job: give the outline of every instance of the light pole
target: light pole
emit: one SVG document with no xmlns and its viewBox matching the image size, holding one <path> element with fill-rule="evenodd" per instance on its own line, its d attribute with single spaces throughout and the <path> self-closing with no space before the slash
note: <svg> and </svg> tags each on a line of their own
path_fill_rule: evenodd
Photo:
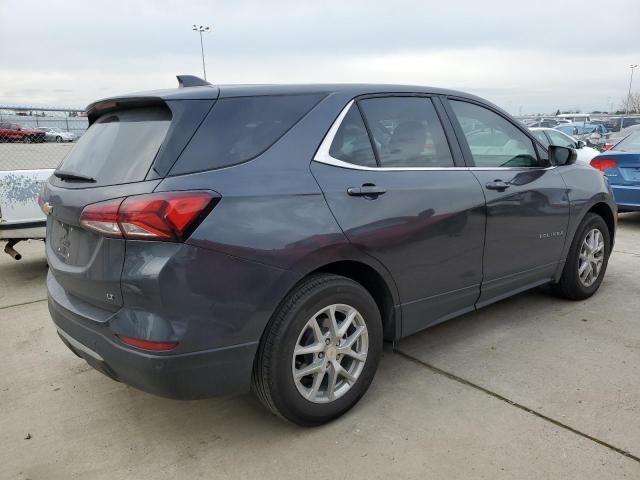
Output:
<svg viewBox="0 0 640 480">
<path fill-rule="evenodd" d="M 638 67 L 638 64 L 631 64 L 630 67 L 631 71 L 630 78 L 628 94 L 626 109 L 626 112 L 628 115 L 629 111 L 629 103 L 630 105 L 632 99 L 631 94 L 632 84 L 634 69 Z"/>
<path fill-rule="evenodd" d="M 193 24 L 192 30 L 198 32 L 200 36 L 201 50 L 203 69 L 204 76 L 204 80 L 208 79 L 207 78 L 206 73 L 206 69 L 204 53 L 203 42 L 202 34 L 210 31 L 210 27 L 208 26 L 197 25 Z"/>
</svg>

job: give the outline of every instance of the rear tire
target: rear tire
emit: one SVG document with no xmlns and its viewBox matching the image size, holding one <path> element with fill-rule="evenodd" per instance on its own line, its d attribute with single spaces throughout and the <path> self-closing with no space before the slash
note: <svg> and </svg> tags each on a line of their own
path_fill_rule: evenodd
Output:
<svg viewBox="0 0 640 480">
<path fill-rule="evenodd" d="M 274 314 L 265 331 L 257 353 L 253 374 L 252 387 L 260 401 L 274 413 L 298 425 L 307 426 L 321 425 L 342 415 L 355 405 L 368 389 L 377 368 L 382 350 L 382 327 L 380 313 L 374 300 L 365 288 L 348 278 L 327 274 L 318 274 L 307 278 L 288 294 Z"/>
<path fill-rule="evenodd" d="M 601 284 L 605 274 L 610 254 L 611 242 L 607 224 L 601 216 L 590 212 L 585 217 L 574 238 L 559 282 L 551 285 L 554 293 L 564 298 L 575 300 L 582 300 L 590 297 L 597 291 Z"/>
<path fill-rule="evenodd" d="M 56 142 L 59 143 L 63 142 L 62 141 L 62 138 L 59 136 L 56 137 Z"/>
</svg>

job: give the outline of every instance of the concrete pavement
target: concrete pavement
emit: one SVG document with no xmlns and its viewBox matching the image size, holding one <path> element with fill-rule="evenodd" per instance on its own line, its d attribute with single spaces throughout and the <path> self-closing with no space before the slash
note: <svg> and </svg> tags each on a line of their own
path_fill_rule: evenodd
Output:
<svg viewBox="0 0 640 480">
<path fill-rule="evenodd" d="M 369 393 L 349 414 L 329 425 L 313 429 L 297 428 L 271 415 L 250 396 L 189 402 L 161 399 L 117 383 L 88 367 L 62 345 L 48 316 L 43 282 L 46 270 L 41 243 L 20 244 L 24 258 L 20 263 L 0 255 L 0 332 L 3 343 L 0 370 L 0 479 L 241 478 L 375 478 L 599 479 L 640 478 L 640 393 L 637 370 L 640 358 L 640 214 L 622 216 L 616 247 L 602 291 L 587 302 L 566 302 L 555 298 L 540 288 L 435 327 L 400 342 L 397 354 L 386 354 Z"/>
</svg>

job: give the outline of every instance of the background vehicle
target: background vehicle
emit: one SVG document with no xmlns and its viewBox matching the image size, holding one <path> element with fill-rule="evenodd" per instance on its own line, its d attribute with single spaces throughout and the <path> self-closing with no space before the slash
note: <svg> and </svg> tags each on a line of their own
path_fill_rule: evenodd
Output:
<svg viewBox="0 0 640 480">
<path fill-rule="evenodd" d="M 640 131 L 640 125 L 632 125 L 616 132 L 612 133 L 607 140 L 605 144 L 605 151 L 610 149 L 624 138 L 628 136 L 632 133 Z"/>
<path fill-rule="evenodd" d="M 45 133 L 40 131 L 23 128 L 19 124 L 6 122 L 0 122 L 0 142 L 12 142 L 35 143 L 40 143 L 45 141 Z"/>
<path fill-rule="evenodd" d="M 559 125 L 553 128 L 559 131 L 573 137 L 578 140 L 582 140 L 588 145 L 599 150 L 603 150 L 609 134 L 607 130 L 603 125 L 595 124 L 569 124 L 565 125 Z"/>
<path fill-rule="evenodd" d="M 271 411 L 302 425 L 319 425 L 344 413 L 363 396 L 374 376 L 384 340 L 392 341 L 530 288 L 550 283 L 558 294 L 577 300 L 593 295 L 602 281 L 615 232 L 615 210 L 605 178 L 592 168 L 575 163 L 575 151 L 554 145 L 545 150 L 530 132 L 503 111 L 475 96 L 427 87 L 364 85 L 213 86 L 195 77 L 181 77 L 183 88 L 107 99 L 88 106 L 90 127 L 45 185 L 42 200 L 47 216 L 47 242 L 49 310 L 60 335 L 68 347 L 105 374 L 149 392 L 176 398 L 195 398 L 253 391 Z"/>
<path fill-rule="evenodd" d="M 640 116 L 627 116 L 625 117 L 611 117 L 607 119 L 605 125 L 608 130 L 612 132 L 619 132 L 619 131 L 632 126 L 640 124 Z"/>
<path fill-rule="evenodd" d="M 562 119 L 567 120 L 573 123 L 578 123 L 582 124 L 590 122 L 590 114 L 572 113 L 574 114 L 560 114 L 555 117 L 558 119 Z"/>
<path fill-rule="evenodd" d="M 51 142 L 55 142 L 59 143 L 64 142 L 72 142 L 78 139 L 76 134 L 56 128 L 43 127 L 39 127 L 34 130 L 45 132 L 45 140 Z"/>
<path fill-rule="evenodd" d="M 0 171 L 0 240 L 5 242 L 4 251 L 15 259 L 20 261 L 21 255 L 14 247 L 18 242 L 29 239 L 45 239 L 46 218 L 38 203 L 38 196 L 45 181 L 53 173 L 53 169 L 39 169 L 37 170 L 18 170 Z"/>
<path fill-rule="evenodd" d="M 591 161 L 591 165 L 604 173 L 608 180 L 613 192 L 616 203 L 620 212 L 640 210 L 640 131 L 636 130 L 617 143 L 609 150 L 596 157 Z"/>
<path fill-rule="evenodd" d="M 600 151 L 586 145 L 584 141 L 576 139 L 556 129 L 548 128 L 530 128 L 535 137 L 546 147 L 553 145 L 576 149 L 577 155 L 577 161 L 588 165 L 592 159 L 600 153 Z"/>
</svg>

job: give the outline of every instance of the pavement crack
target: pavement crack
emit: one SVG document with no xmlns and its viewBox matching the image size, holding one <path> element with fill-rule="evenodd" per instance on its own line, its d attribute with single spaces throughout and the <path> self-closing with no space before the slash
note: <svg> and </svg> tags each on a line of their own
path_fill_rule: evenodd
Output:
<svg viewBox="0 0 640 480">
<path fill-rule="evenodd" d="M 43 298 L 45 299 L 40 299 L 28 301 L 11 305 L 1 306 L 0 305 L 0 310 L 3 310 L 11 308 L 16 307 L 33 304 L 35 303 L 47 301 L 47 298 Z"/>
<path fill-rule="evenodd" d="M 418 365 L 426 368 L 437 374 L 464 385 L 475 389 L 512 406 L 535 416 L 570 432 L 607 448 L 636 462 L 640 463 L 640 457 L 581 431 L 519 403 L 509 399 L 497 393 L 463 378 L 434 366 L 426 362 L 412 356 L 398 349 L 392 350 L 402 357 Z"/>
</svg>

